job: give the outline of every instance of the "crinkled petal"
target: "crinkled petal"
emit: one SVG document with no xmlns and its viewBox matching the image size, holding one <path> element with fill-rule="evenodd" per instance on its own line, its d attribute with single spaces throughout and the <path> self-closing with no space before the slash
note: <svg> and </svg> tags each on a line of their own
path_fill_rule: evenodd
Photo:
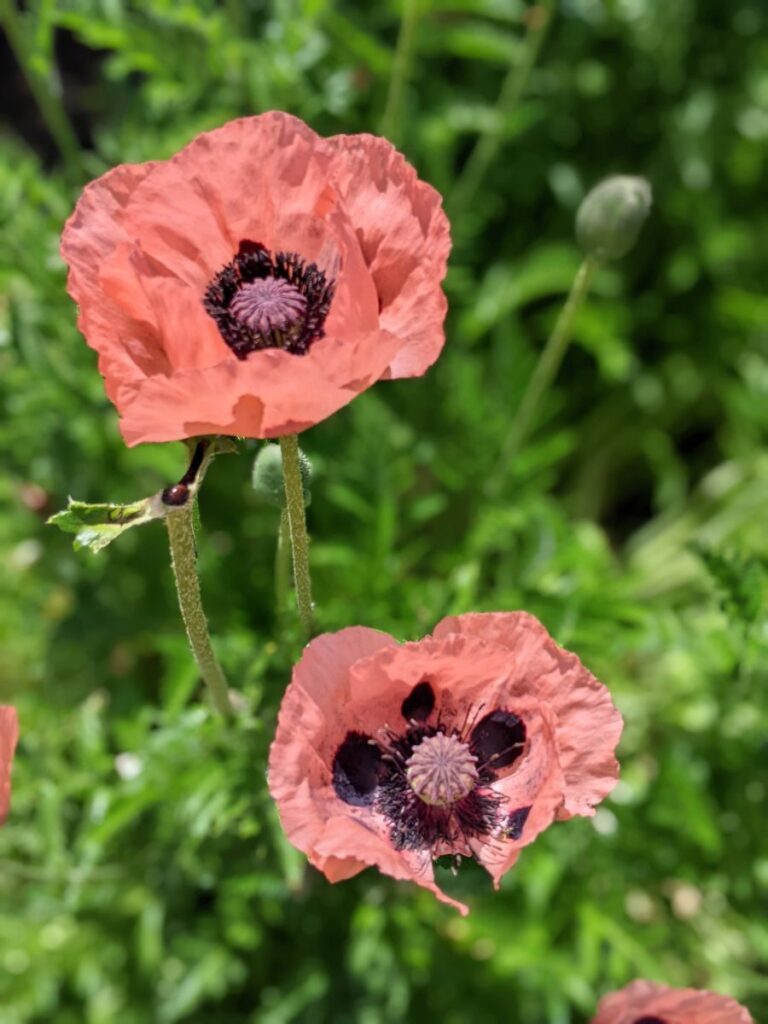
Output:
<svg viewBox="0 0 768 1024">
<path fill-rule="evenodd" d="M 563 773 L 557 756 L 556 739 L 556 722 L 550 709 L 544 705 L 530 711 L 520 702 L 511 705 L 527 724 L 529 748 L 522 758 L 514 764 L 514 769 L 493 784 L 492 789 L 504 796 L 507 818 L 524 816 L 514 834 L 505 839 L 495 839 L 491 842 L 477 842 L 473 852 L 476 858 L 490 874 L 495 888 L 499 888 L 501 879 L 515 864 L 523 848 L 533 842 L 539 834 L 552 824 L 562 807 L 565 786 Z"/>
<path fill-rule="evenodd" d="M 599 1003 L 597 1014 L 591 1024 L 634 1024 L 639 1017 L 658 1017 L 668 1024 L 755 1024 L 748 1010 L 729 997 L 707 991 L 690 989 L 676 989 L 645 980 L 637 980 L 624 988 L 605 996 Z"/>
<path fill-rule="evenodd" d="M 180 276 L 202 288 L 209 282 L 211 265 L 216 269 L 230 260 L 242 239 L 252 239 L 275 251 L 289 249 L 296 240 L 286 228 L 295 225 L 295 217 L 313 216 L 320 223 L 339 202 L 328 179 L 328 159 L 319 153 L 323 140 L 298 118 L 274 110 L 256 117 L 239 118 L 198 136 L 169 160 L 156 164 L 124 214 L 126 229 L 141 240 L 143 248 L 161 261 L 180 267 Z M 301 238 L 306 248 L 315 245 L 311 238 Z M 314 258 L 315 251 L 302 252 L 308 258 Z"/>
<path fill-rule="evenodd" d="M 444 322 L 447 306 L 441 283 L 444 278 L 451 244 L 449 223 L 443 211 L 439 193 L 429 185 L 419 180 L 414 169 L 394 147 L 383 138 L 363 134 L 335 136 L 324 141 L 323 147 L 331 156 L 330 174 L 357 229 L 363 253 L 380 297 L 382 328 L 401 338 L 404 343 L 392 361 L 389 375 L 396 378 L 421 375 L 435 362 L 444 344 Z"/>
<path fill-rule="evenodd" d="M 556 716 L 558 757 L 564 772 L 566 785 L 564 805 L 558 817 L 565 819 L 574 815 L 592 816 L 595 807 L 614 787 L 618 779 L 619 767 L 614 755 L 622 730 L 622 717 L 612 702 L 609 691 L 582 665 L 577 656 L 558 646 L 538 620 L 528 613 L 474 613 L 446 618 L 439 623 L 433 634 L 436 639 L 455 633 L 469 635 L 506 647 L 513 652 L 514 682 L 550 705 Z"/>
<path fill-rule="evenodd" d="M 4 706 L 0 708 L 0 824 L 4 821 L 8 813 L 11 793 L 11 768 L 18 737 L 18 720 L 16 711 L 13 707 Z"/>
<path fill-rule="evenodd" d="M 69 266 L 67 289 L 79 307 L 78 325 L 89 345 L 99 353 L 99 370 L 104 378 L 108 396 L 116 403 L 119 385 L 140 380 L 149 374 L 168 371 L 169 366 L 156 327 L 137 311 L 130 312 L 104 293 L 100 281 L 101 269 L 119 247 L 131 249 L 132 241 L 121 226 L 121 216 L 136 189 L 155 167 L 152 162 L 140 165 L 120 165 L 86 187 L 62 234 L 60 253 Z"/>
<path fill-rule="evenodd" d="M 371 338 L 364 336 L 354 340 L 326 337 L 315 343 L 306 356 L 296 356 L 278 349 L 267 349 L 252 353 L 244 362 L 229 358 L 215 366 L 199 370 L 178 371 L 171 376 L 154 376 L 140 383 L 126 399 L 121 410 L 120 428 L 127 445 L 134 445 L 146 441 L 166 441 L 213 433 L 264 438 L 299 432 L 323 420 L 347 404 L 363 390 L 379 379 L 398 341 L 385 335 Z"/>
<path fill-rule="evenodd" d="M 277 804 L 282 823 L 288 837 L 297 847 L 311 857 L 316 843 L 320 840 L 330 819 L 347 813 L 346 805 L 337 798 L 331 783 L 330 770 L 333 754 L 346 733 L 346 727 L 339 712 L 349 694 L 349 670 L 353 662 L 397 641 L 384 633 L 362 627 L 351 627 L 336 634 L 319 636 L 307 646 L 282 700 L 275 739 L 270 749 L 268 778 L 270 791 Z"/>
<path fill-rule="evenodd" d="M 375 866 L 383 873 L 398 880 L 413 882 L 430 891 L 442 902 L 457 909 L 465 916 L 469 911 L 468 907 L 450 897 L 435 883 L 431 857 L 425 852 L 396 851 L 384 836 L 361 821 L 347 813 L 328 820 L 324 836 L 314 844 L 310 859 L 331 881 L 344 880 L 368 866 Z M 354 867 L 348 854 L 351 849 L 355 851 Z"/>
</svg>

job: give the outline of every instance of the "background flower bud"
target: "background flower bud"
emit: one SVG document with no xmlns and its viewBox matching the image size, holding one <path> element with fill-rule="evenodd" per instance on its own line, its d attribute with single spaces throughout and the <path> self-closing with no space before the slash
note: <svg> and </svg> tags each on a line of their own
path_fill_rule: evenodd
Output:
<svg viewBox="0 0 768 1024">
<path fill-rule="evenodd" d="M 576 216 L 576 234 L 578 242 L 587 255 L 600 260 L 618 259 L 626 254 L 634 245 L 651 208 L 652 192 L 649 182 L 642 177 L 617 175 L 603 180 L 590 191 L 581 203 Z"/>
<path fill-rule="evenodd" d="M 252 485 L 257 495 L 263 500 L 280 509 L 285 508 L 285 497 L 282 467 L 282 453 L 279 444 L 270 443 L 261 448 L 254 462 L 252 476 Z M 305 454 L 299 449 L 300 464 L 305 507 L 309 505 L 311 500 L 311 493 L 310 489 L 312 473 L 311 463 Z"/>
</svg>

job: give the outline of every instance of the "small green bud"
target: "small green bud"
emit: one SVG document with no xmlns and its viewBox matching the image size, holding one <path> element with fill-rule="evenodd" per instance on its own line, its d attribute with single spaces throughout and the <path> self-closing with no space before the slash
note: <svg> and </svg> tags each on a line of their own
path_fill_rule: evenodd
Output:
<svg viewBox="0 0 768 1024">
<path fill-rule="evenodd" d="M 286 505 L 282 466 L 282 453 L 279 444 L 270 443 L 261 448 L 254 461 L 252 476 L 252 485 L 258 497 L 277 508 L 284 509 Z M 299 456 L 305 507 L 309 505 L 311 500 L 311 493 L 310 489 L 312 473 L 311 463 L 305 454 L 299 449 Z"/>
<path fill-rule="evenodd" d="M 578 242 L 587 255 L 600 260 L 609 260 L 621 258 L 634 246 L 652 205 L 652 191 L 649 182 L 641 177 L 617 175 L 603 180 L 590 191 L 581 203 L 576 216 L 576 234 Z"/>
</svg>

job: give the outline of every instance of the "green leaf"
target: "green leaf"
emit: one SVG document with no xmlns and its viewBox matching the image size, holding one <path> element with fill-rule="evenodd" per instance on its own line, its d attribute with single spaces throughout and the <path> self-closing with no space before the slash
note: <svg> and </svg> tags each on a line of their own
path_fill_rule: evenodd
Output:
<svg viewBox="0 0 768 1024">
<path fill-rule="evenodd" d="M 96 552 L 104 548 L 125 531 L 130 528 L 165 516 L 166 512 L 161 496 L 157 495 L 127 504 L 99 503 L 89 503 L 69 498 L 67 509 L 59 512 L 48 519 L 48 524 L 58 526 L 62 531 L 76 534 L 74 545 L 76 550 L 86 547 Z"/>
<path fill-rule="evenodd" d="M 730 553 L 710 547 L 700 542 L 693 542 L 688 546 L 700 559 L 721 593 L 723 610 L 734 619 L 750 624 L 758 620 L 768 597 L 768 562 L 758 554 L 744 555 L 740 553 Z"/>
<path fill-rule="evenodd" d="M 166 501 L 165 497 L 171 488 L 166 488 L 149 497 L 125 504 L 105 503 L 90 503 L 68 498 L 68 507 L 47 519 L 47 524 L 58 526 L 62 531 L 76 534 L 73 546 L 77 550 L 86 547 L 95 552 L 100 551 L 128 529 L 166 516 L 170 508 L 177 507 L 195 499 L 211 461 L 216 455 L 238 452 L 237 444 L 231 439 L 224 437 L 191 439 L 185 442 L 190 451 L 190 468 L 173 490 L 183 488 L 183 500 Z"/>
</svg>

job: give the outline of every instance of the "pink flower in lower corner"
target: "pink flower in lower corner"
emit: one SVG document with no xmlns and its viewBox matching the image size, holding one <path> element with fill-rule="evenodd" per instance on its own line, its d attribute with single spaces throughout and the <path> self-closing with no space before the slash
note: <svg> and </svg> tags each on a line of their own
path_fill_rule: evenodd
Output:
<svg viewBox="0 0 768 1024">
<path fill-rule="evenodd" d="M 676 989 L 644 980 L 637 980 L 619 991 L 611 993 L 602 999 L 591 1024 L 755 1024 L 748 1010 L 731 998 L 708 991 L 689 989 Z"/>
<path fill-rule="evenodd" d="M 527 844 L 555 820 L 590 815 L 618 780 L 618 765 L 614 755 L 623 724 L 607 689 L 571 654 L 558 646 L 534 616 L 518 613 L 474 613 L 445 619 L 422 641 L 401 644 L 388 634 L 359 626 L 320 636 L 307 646 L 284 696 L 269 761 L 269 785 L 288 837 L 330 881 L 346 880 L 370 865 L 395 878 L 414 881 L 466 914 L 468 908 L 445 895 L 434 882 L 433 860 L 439 856 L 473 857 L 486 868 L 496 887 Z"/>
<path fill-rule="evenodd" d="M 12 707 L 2 706 L 0 710 L 0 824 L 4 821 L 7 815 L 10 803 L 11 787 L 10 777 L 13 757 L 18 738 L 18 723 L 16 710 Z"/>
</svg>

